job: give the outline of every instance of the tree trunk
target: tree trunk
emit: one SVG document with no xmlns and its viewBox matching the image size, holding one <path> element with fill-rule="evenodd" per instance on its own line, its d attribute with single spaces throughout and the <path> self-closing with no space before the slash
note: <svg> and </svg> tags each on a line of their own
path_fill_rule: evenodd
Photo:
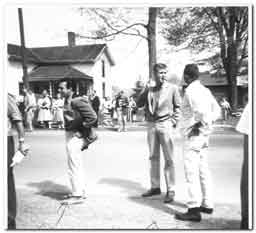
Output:
<svg viewBox="0 0 256 233">
<path fill-rule="evenodd" d="M 227 59 L 229 64 L 228 67 L 228 78 L 230 86 L 230 98 L 232 109 L 235 110 L 237 109 L 237 100 L 238 96 L 237 87 L 237 81 L 238 67 L 237 50 L 237 46 L 234 44 L 236 43 L 231 43 L 228 47 L 228 59 Z"/>
<path fill-rule="evenodd" d="M 149 65 L 149 78 L 152 79 L 153 77 L 153 67 L 155 63 L 156 65 L 156 22 L 157 12 L 158 8 L 152 7 L 150 7 L 149 10 L 149 16 L 147 28 L 148 40 L 148 47 Z"/>
</svg>

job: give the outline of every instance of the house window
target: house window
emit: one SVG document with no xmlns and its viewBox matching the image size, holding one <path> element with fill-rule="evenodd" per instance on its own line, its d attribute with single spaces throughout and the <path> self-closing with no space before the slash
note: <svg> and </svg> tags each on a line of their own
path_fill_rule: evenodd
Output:
<svg viewBox="0 0 256 233">
<path fill-rule="evenodd" d="M 106 87 L 105 83 L 102 83 L 102 96 L 103 98 L 106 97 Z"/>
<path fill-rule="evenodd" d="M 100 61 L 102 62 L 102 77 L 105 77 L 105 61 L 104 60 Z"/>
</svg>

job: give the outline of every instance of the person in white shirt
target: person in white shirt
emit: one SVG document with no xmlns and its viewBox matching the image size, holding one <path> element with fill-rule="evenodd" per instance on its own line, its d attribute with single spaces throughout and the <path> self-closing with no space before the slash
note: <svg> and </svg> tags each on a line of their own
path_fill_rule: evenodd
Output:
<svg viewBox="0 0 256 233">
<path fill-rule="evenodd" d="M 207 156 L 209 136 L 212 128 L 212 124 L 220 115 L 220 108 L 217 102 L 208 88 L 203 86 L 198 79 L 199 77 L 199 70 L 197 64 L 187 64 L 184 70 L 184 81 L 189 85 L 185 90 L 182 107 L 182 116 L 180 124 L 180 128 L 183 136 L 183 145 L 184 167 L 189 199 L 187 203 L 188 209 L 187 213 L 179 213 L 175 215 L 176 219 L 192 221 L 201 221 L 201 212 L 211 214 L 213 210 L 212 184 L 210 172 L 208 167 Z M 198 186 L 198 182 L 200 183 L 200 187 Z"/>
<path fill-rule="evenodd" d="M 34 113 L 36 106 L 36 101 L 35 94 L 31 91 L 33 90 L 29 89 L 25 91 L 25 95 L 24 99 L 25 109 L 24 108 L 25 116 L 26 126 L 27 126 L 29 131 L 33 131 L 33 125 Z"/>
<path fill-rule="evenodd" d="M 250 122 L 249 105 L 247 104 L 238 123 L 236 127 L 236 130 L 244 134 L 244 153 L 242 169 L 241 176 L 240 188 L 241 194 L 241 223 L 240 228 L 243 229 L 249 229 L 248 222 L 248 171 L 248 138 L 250 130 L 249 123 Z"/>
</svg>

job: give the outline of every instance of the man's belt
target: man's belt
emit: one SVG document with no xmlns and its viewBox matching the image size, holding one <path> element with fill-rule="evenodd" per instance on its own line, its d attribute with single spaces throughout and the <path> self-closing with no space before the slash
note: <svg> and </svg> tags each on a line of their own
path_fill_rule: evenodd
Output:
<svg viewBox="0 0 256 233">
<path fill-rule="evenodd" d="M 150 115 L 150 121 L 154 121 L 161 122 L 167 120 L 171 118 L 171 115 L 169 114 L 167 114 L 162 116 L 154 115 Z"/>
</svg>

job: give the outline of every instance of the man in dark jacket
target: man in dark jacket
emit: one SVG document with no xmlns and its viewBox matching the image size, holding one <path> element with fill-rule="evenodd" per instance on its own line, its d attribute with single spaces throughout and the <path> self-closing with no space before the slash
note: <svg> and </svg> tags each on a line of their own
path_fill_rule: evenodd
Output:
<svg viewBox="0 0 256 233">
<path fill-rule="evenodd" d="M 166 82 L 167 65 L 160 63 L 154 65 L 154 78 L 141 93 L 137 101 L 137 107 L 145 107 L 146 120 L 148 121 L 148 143 L 150 156 L 149 156 L 151 168 L 150 166 L 151 189 L 141 196 L 146 197 L 161 194 L 160 185 L 160 144 L 162 147 L 165 163 L 164 171 L 167 190 L 164 202 L 169 203 L 174 200 L 175 190 L 175 173 L 173 147 L 172 132 L 177 123 L 180 113 L 180 108 L 181 100 L 177 86 Z"/>
<path fill-rule="evenodd" d="M 73 98 L 73 94 L 72 88 L 74 85 L 73 80 L 69 79 L 62 79 L 59 83 L 59 91 L 61 95 L 65 98 L 64 109 L 64 116 L 66 135 L 66 145 L 68 157 L 68 172 L 71 184 L 72 189 L 72 193 L 67 196 L 67 197 L 71 203 L 73 201 L 78 202 L 82 201 L 85 197 L 85 192 L 83 171 L 82 160 L 82 154 L 81 149 L 84 144 L 84 140 L 81 136 L 79 132 L 84 131 L 83 127 L 90 129 L 97 119 L 97 116 L 87 99 L 82 97 Z M 82 124 L 80 123 L 82 118 Z"/>
</svg>

